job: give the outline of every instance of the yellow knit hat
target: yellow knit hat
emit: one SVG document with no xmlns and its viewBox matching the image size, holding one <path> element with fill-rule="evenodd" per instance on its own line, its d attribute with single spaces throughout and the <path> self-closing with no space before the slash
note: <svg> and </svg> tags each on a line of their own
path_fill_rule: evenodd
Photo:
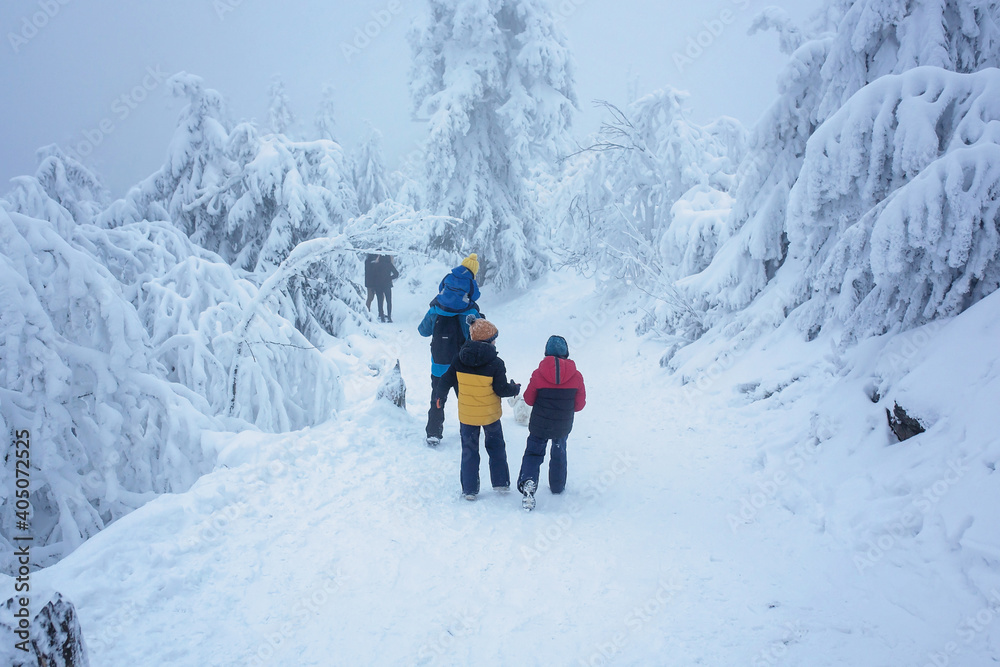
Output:
<svg viewBox="0 0 1000 667">
<path fill-rule="evenodd" d="M 476 253 L 472 253 L 464 259 L 461 263 L 461 265 L 467 268 L 472 272 L 474 277 L 478 274 L 479 267 L 479 263 L 478 258 Z"/>
</svg>

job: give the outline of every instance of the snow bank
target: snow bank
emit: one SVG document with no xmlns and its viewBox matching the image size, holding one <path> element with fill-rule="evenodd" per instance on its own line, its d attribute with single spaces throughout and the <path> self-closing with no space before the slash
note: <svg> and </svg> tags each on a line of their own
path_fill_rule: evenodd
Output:
<svg viewBox="0 0 1000 667">
<path fill-rule="evenodd" d="M 753 409 L 770 425 L 766 431 L 745 433 L 752 463 L 739 483 L 745 490 L 744 501 L 727 516 L 735 533 L 750 531 L 760 524 L 804 519 L 813 529 L 846 549 L 855 573 L 873 587 L 889 586 L 894 603 L 925 620 L 933 618 L 935 630 L 925 639 L 935 651 L 911 657 L 934 664 L 931 655 L 994 655 L 1000 645 L 1000 628 L 982 618 L 993 619 L 1000 608 L 1000 542 L 995 528 L 1000 520 L 1000 495 L 996 467 L 1000 454 L 1000 438 L 996 437 L 995 408 L 1000 397 L 1000 364 L 995 343 L 1000 332 L 1000 293 L 994 293 L 956 317 L 944 318 L 902 333 L 871 337 L 848 349 L 839 345 L 837 332 L 825 332 L 809 343 L 803 340 L 789 321 L 740 350 L 713 359 L 693 355 L 694 347 L 676 355 L 677 376 L 693 398 L 730 392 L 733 410 Z M 898 403 L 927 430 L 901 443 L 888 427 L 886 411 Z"/>
</svg>

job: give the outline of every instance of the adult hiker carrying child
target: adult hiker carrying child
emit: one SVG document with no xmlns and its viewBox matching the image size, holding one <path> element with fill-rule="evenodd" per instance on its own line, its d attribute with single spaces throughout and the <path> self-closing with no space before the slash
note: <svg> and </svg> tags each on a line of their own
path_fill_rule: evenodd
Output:
<svg viewBox="0 0 1000 667">
<path fill-rule="evenodd" d="M 473 253 L 467 257 L 440 282 L 438 295 L 430 302 L 430 308 L 418 327 L 418 333 L 424 337 L 431 337 L 431 353 L 432 357 L 431 374 L 432 395 L 425 432 L 427 444 L 433 447 L 439 445 L 443 436 L 444 410 L 447 391 L 437 403 L 434 397 L 441 377 L 446 372 L 464 344 L 470 339 L 468 316 L 481 316 L 476 301 L 481 294 L 476 279 L 479 268 L 477 255 Z"/>
<path fill-rule="evenodd" d="M 507 380 L 505 363 L 498 355 L 495 346 L 498 330 L 492 323 L 484 319 L 476 319 L 470 325 L 471 340 L 464 345 L 448 370 L 441 378 L 432 398 L 440 408 L 448 392 L 454 387 L 458 396 L 458 407 L 462 445 L 461 476 L 462 491 L 466 500 L 475 500 L 480 490 L 480 461 L 479 444 L 480 428 L 484 433 L 492 486 L 497 491 L 509 490 L 510 478 L 503 433 L 500 421 L 502 410 L 500 398 L 514 396 L 520 392 L 520 384 Z"/>
</svg>

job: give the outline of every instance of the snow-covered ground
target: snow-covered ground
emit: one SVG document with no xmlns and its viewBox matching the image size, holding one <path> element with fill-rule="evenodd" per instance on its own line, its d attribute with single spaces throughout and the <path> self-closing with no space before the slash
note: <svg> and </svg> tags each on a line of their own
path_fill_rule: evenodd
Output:
<svg viewBox="0 0 1000 667">
<path fill-rule="evenodd" d="M 998 487 L 994 469 L 1000 446 L 987 420 L 1000 395 L 1000 366 L 993 359 L 1000 318 L 998 294 L 988 298 L 955 320 L 840 353 L 821 338 L 809 344 L 781 330 L 738 358 L 696 366 L 684 386 L 659 365 L 663 344 L 636 338 L 633 317 L 620 317 L 615 302 L 601 302 L 592 281 L 555 273 L 521 296 L 499 304 L 486 289 L 482 309 L 499 328 L 498 348 L 512 378 L 526 384 L 550 334 L 564 335 L 588 385 L 588 403 L 569 438 L 569 485 L 561 497 L 548 494 L 544 467 L 536 512 L 522 512 L 519 494 L 493 492 L 483 460 L 483 491 L 474 503 L 460 497 L 456 402 L 449 402 L 445 441 L 435 450 L 422 443 L 429 388 L 429 346 L 414 330 L 434 290 L 430 271 L 398 282 L 393 324 L 381 325 L 379 340 L 353 340 L 354 355 L 330 351 L 343 373 L 346 407 L 329 424 L 282 435 L 251 433 L 205 437 L 205 446 L 219 450 L 218 467 L 183 494 L 161 496 L 103 531 L 58 564 L 34 574 L 35 585 L 59 590 L 76 605 L 94 665 L 683 665 L 985 665 L 1000 661 Z M 884 419 L 885 402 L 907 403 L 934 425 L 917 439 L 895 444 Z M 373 401 L 378 366 L 389 369 L 398 356 L 408 389 L 406 411 Z M 503 420 L 512 477 L 516 477 L 527 433 L 507 412 Z"/>
</svg>

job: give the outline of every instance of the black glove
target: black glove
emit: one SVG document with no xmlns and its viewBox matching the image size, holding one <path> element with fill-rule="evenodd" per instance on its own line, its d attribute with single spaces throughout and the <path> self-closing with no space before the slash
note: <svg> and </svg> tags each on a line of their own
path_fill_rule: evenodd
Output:
<svg viewBox="0 0 1000 667">
<path fill-rule="evenodd" d="M 510 386 L 511 390 L 515 392 L 515 396 L 519 395 L 520 393 L 521 385 L 511 380 L 510 382 Z"/>
</svg>

